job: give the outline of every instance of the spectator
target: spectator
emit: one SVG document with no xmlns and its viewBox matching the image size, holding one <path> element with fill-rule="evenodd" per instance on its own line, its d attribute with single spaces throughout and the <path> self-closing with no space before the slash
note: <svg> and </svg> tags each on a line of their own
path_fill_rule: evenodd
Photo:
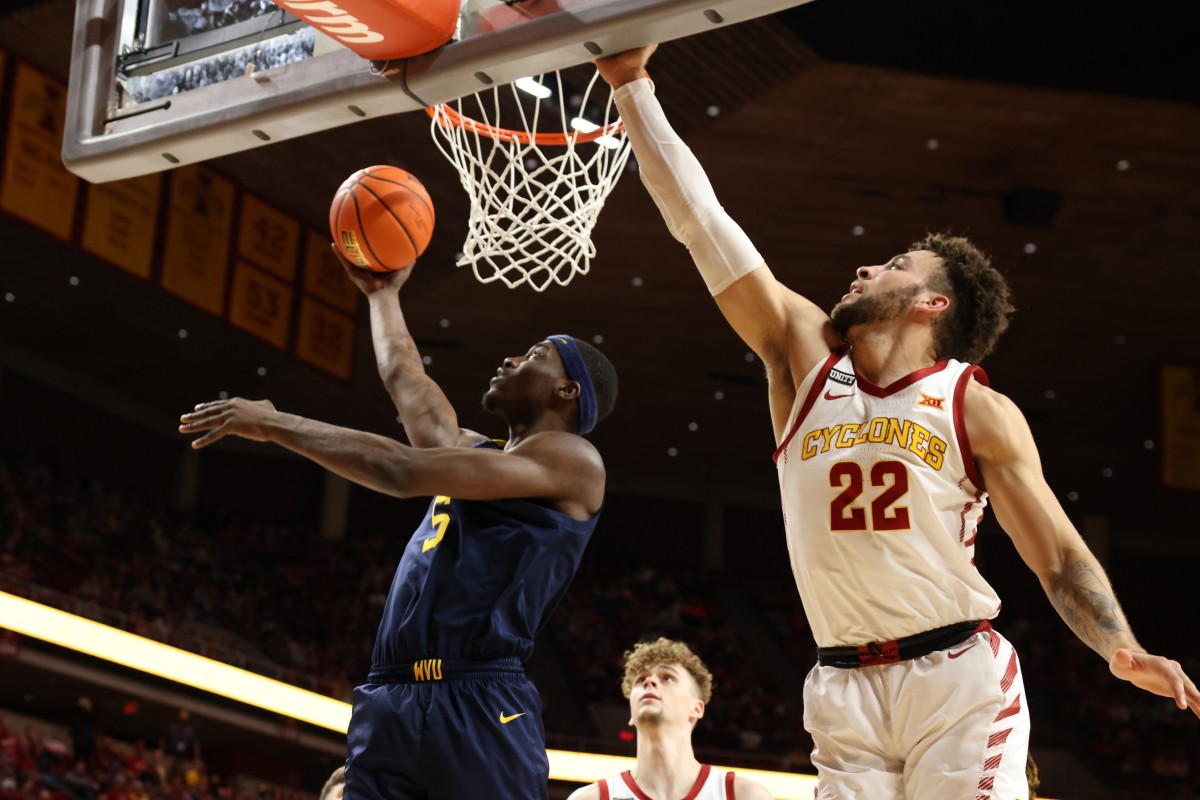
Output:
<svg viewBox="0 0 1200 800">
<path fill-rule="evenodd" d="M 169 726 L 163 745 L 165 752 L 174 758 L 188 760 L 200 758 L 200 747 L 193 727 L 190 720 L 190 713 L 185 709 L 179 709 L 176 721 Z"/>
</svg>

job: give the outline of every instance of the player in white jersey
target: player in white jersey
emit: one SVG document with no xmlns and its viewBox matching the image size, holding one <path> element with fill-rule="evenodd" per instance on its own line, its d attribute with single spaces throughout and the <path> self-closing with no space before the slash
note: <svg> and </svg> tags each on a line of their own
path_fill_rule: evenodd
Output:
<svg viewBox="0 0 1200 800">
<path fill-rule="evenodd" d="M 721 207 L 698 161 L 666 121 L 643 70 L 653 47 L 602 59 L 596 64 L 611 86 L 638 159 L 641 177 L 675 237 L 685 243 L 725 318 L 766 365 L 788 544 L 795 578 L 818 645 L 818 660 L 805 685 L 805 724 L 815 740 L 820 798 L 1019 798 L 1029 797 L 1025 774 L 1028 716 L 1016 653 L 989 625 L 1001 602 L 972 564 L 976 526 L 989 499 L 1001 524 L 1071 630 L 1108 662 L 1114 675 L 1200 714 L 1200 692 L 1175 661 L 1145 652 L 1133 635 L 1107 578 L 1046 483 L 1028 425 L 1012 401 L 991 389 L 975 362 L 990 353 L 1012 310 L 1003 278 L 968 240 L 935 234 L 880 265 L 859 268 L 848 292 L 830 315 L 778 282 L 742 230 Z"/>
<path fill-rule="evenodd" d="M 577 790 L 568 800 L 771 800 L 771 794 L 760 784 L 731 772 L 700 763 L 695 757 L 691 741 L 692 733 L 712 694 L 712 675 L 700 659 L 682 642 L 660 638 L 653 642 L 642 642 L 626 653 L 622 691 L 630 703 L 631 725 L 637 729 L 637 762 L 635 768 Z"/>
</svg>

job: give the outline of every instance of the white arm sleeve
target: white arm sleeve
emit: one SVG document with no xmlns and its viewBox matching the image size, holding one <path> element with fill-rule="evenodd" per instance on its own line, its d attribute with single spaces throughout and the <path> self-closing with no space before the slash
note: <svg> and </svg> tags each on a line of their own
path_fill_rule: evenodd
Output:
<svg viewBox="0 0 1200 800">
<path fill-rule="evenodd" d="M 614 95 L 617 107 L 632 143 L 642 181 L 658 207 L 674 237 L 687 246 L 711 294 L 715 296 L 735 281 L 763 265 L 763 259 L 741 228 L 721 207 L 709 180 L 692 152 L 669 125 L 647 77 L 619 86 Z"/>
</svg>

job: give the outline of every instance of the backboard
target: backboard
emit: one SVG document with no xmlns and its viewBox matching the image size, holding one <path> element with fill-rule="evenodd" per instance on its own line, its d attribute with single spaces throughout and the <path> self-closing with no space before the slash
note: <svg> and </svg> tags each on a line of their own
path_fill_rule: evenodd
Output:
<svg viewBox="0 0 1200 800">
<path fill-rule="evenodd" d="M 262 0 L 77 0 L 63 160 L 71 171 L 92 182 L 105 182 L 155 172 L 375 117 L 418 110 L 491 86 L 511 83 L 523 77 L 582 64 L 597 57 L 654 42 L 685 37 L 796 6 L 808 0 L 464 0 L 457 33 L 443 47 L 402 61 L 397 78 L 382 79 L 367 61 L 328 36 Z"/>
</svg>

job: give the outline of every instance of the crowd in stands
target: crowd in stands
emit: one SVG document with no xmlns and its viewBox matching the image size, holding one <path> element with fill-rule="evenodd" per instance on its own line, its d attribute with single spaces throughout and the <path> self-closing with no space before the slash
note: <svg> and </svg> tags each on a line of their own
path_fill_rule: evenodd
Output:
<svg viewBox="0 0 1200 800">
<path fill-rule="evenodd" d="M 311 795 L 260 782 L 252 793 L 208 770 L 185 711 L 180 711 L 180 717 L 153 747 L 140 740 L 132 744 L 117 742 L 108 736 L 88 737 L 75 719 L 69 729 L 58 729 L 31 720 L 20 726 L 9 716 L 0 714 L 0 800 L 312 800 Z M 90 714 L 90 700 L 80 697 L 80 712 L 84 719 Z"/>
<path fill-rule="evenodd" d="M 314 533 L 264 523 L 228 520 L 207 529 L 162 506 L 125 495 L 55 459 L 0 443 L 0 590 L 26 584 L 48 587 L 71 599 L 87 601 L 105 621 L 169 643 L 202 642 L 201 649 L 223 647 L 249 654 L 248 669 L 265 664 L 304 675 L 310 687 L 344 699 L 368 668 L 375 629 L 403 541 L 354 531 L 342 542 L 321 541 Z M 815 661 L 815 648 L 791 581 L 683 573 L 639 562 L 632 556 L 587 559 L 548 630 L 580 706 L 621 703 L 619 681 L 622 653 L 641 638 L 663 635 L 685 639 L 700 652 L 716 676 L 715 697 L 695 737 L 699 752 L 717 752 L 722 763 L 805 770 L 811 744 L 802 728 L 797 684 Z M 1106 782 L 1167 797 L 1197 796 L 1200 770 L 1190 762 L 1200 750 L 1200 727 L 1194 717 L 1111 678 L 1104 663 L 1075 639 L 1057 617 L 1001 620 L 998 626 L 1017 646 L 1034 715 L 1034 745 L 1072 749 Z M 139 751 L 146 767 L 133 771 L 104 744 L 82 762 L 27 735 L 6 731 L 0 739 L 0 800 L 207 800 L 232 798 L 231 789 L 181 756 L 165 767 L 160 753 Z M 53 774 L 58 784 L 28 787 L 30 773 Z M 777 663 L 758 657 L 764 637 L 777 651 Z M 1194 677 L 1200 670 L 1194 660 L 1188 666 Z"/>
</svg>

